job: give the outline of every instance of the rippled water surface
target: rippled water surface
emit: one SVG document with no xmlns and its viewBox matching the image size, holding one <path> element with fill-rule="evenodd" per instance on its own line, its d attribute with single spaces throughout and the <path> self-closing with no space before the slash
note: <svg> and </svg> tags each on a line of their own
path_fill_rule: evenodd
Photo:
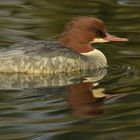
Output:
<svg viewBox="0 0 140 140">
<path fill-rule="evenodd" d="M 123 37 L 129 38 L 130 41 L 126 43 L 117 43 L 95 44 L 93 45 L 105 53 L 109 63 L 109 68 L 88 73 L 75 73 L 67 75 L 40 75 L 34 74 L 30 75 L 22 74 L 0 74 L 0 140 L 73 140 L 77 139 L 86 140 L 91 140 L 95 139 L 100 140 L 140 140 L 140 84 L 140 50 L 139 46 L 140 30 L 140 0 L 134 0 L 71 0 L 64 1 L 52 0 L 0 0 L 0 47 L 5 47 L 21 41 L 33 39 L 37 40 L 40 39 L 57 39 L 63 28 L 65 22 L 71 19 L 72 17 L 81 15 L 101 18 L 107 24 L 108 30 L 111 33 Z M 109 95 L 105 98 L 106 94 Z"/>
</svg>

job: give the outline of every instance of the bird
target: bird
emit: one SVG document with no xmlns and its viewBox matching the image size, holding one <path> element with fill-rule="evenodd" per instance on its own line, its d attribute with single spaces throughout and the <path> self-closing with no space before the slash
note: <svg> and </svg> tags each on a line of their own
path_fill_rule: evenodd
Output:
<svg viewBox="0 0 140 140">
<path fill-rule="evenodd" d="M 44 73 L 51 74 L 66 73 L 83 71 L 90 70 L 90 71 L 96 69 L 107 67 L 107 60 L 104 54 L 99 50 L 95 48 L 90 44 L 95 43 L 100 43 L 114 41 L 128 41 L 128 38 L 120 38 L 110 34 L 107 31 L 107 29 L 103 21 L 97 18 L 84 16 L 80 16 L 72 18 L 69 22 L 65 24 L 63 32 L 60 35 L 57 41 L 39 40 L 30 40 L 15 44 L 8 47 L 2 48 L 0 50 L 0 72 L 7 73 Z"/>
</svg>

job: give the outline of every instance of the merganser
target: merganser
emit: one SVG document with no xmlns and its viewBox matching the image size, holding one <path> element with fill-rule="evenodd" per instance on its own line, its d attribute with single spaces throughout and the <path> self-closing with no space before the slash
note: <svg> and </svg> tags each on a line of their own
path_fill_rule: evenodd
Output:
<svg viewBox="0 0 140 140">
<path fill-rule="evenodd" d="M 60 36 L 59 40 L 57 42 L 51 41 L 27 41 L 20 43 L 14 45 L 6 48 L 2 48 L 0 51 L 0 72 L 9 73 L 13 73 L 17 72 L 24 73 L 60 73 L 64 72 L 66 73 L 78 71 L 96 69 L 108 66 L 107 65 L 107 61 L 105 55 L 100 51 L 92 47 L 90 43 L 98 42 L 121 41 L 127 41 L 127 38 L 119 38 L 108 34 L 105 26 L 103 22 L 99 19 L 91 17 L 76 17 L 71 20 L 65 27 L 63 32 Z"/>
</svg>

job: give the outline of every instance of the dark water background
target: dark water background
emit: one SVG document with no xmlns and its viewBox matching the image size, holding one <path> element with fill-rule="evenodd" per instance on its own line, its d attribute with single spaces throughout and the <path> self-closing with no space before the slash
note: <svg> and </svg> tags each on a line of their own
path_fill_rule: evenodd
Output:
<svg viewBox="0 0 140 140">
<path fill-rule="evenodd" d="M 0 0 L 0 47 L 5 47 L 21 41 L 32 39 L 57 39 L 57 38 L 61 32 L 66 21 L 70 20 L 72 17 L 81 15 L 88 16 L 92 16 L 100 18 L 106 23 L 110 33 L 123 37 L 129 38 L 130 41 L 126 43 L 117 43 L 95 44 L 94 46 L 104 52 L 108 59 L 109 63 L 109 67 L 106 75 L 106 70 L 99 71 L 89 74 L 77 75 L 79 74 L 52 76 L 38 75 L 4 74 L 0 74 L 0 140 L 73 140 L 77 139 L 84 140 L 139 140 L 140 138 L 140 55 L 139 41 L 140 37 L 140 0 L 68 0 L 64 1 L 54 0 Z M 120 96 L 105 100 L 101 98 L 94 97 L 93 93 L 97 93 L 101 94 L 103 92 L 110 95 L 120 94 Z"/>
</svg>

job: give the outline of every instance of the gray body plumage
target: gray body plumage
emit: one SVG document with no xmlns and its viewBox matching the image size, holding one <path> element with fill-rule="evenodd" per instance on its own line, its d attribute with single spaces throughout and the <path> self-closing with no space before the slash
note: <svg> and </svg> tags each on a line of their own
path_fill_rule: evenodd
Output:
<svg viewBox="0 0 140 140">
<path fill-rule="evenodd" d="M 0 49 L 0 72 L 11 73 L 17 72 L 28 73 L 53 73 L 70 72 L 84 70 L 96 68 L 98 68 L 97 63 L 96 65 L 94 61 L 94 57 L 92 62 L 89 61 L 89 58 L 84 55 L 82 55 L 68 48 L 61 47 L 57 42 L 49 41 L 28 41 L 20 43 L 19 43 L 9 47 Z"/>
</svg>

